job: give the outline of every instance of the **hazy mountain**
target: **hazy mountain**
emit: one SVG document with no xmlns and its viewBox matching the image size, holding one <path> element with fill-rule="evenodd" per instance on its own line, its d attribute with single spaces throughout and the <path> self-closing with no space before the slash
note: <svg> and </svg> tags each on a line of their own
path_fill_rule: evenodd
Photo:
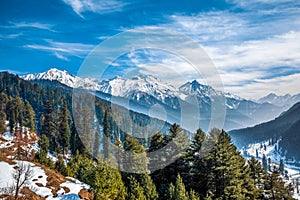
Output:
<svg viewBox="0 0 300 200">
<path fill-rule="evenodd" d="M 293 96 L 289 94 L 284 95 L 280 96 L 277 95 L 273 93 L 270 93 L 270 94 L 257 100 L 258 103 L 268 103 L 287 108 L 289 108 L 294 104 L 300 101 L 300 94 L 293 95 Z"/>
</svg>

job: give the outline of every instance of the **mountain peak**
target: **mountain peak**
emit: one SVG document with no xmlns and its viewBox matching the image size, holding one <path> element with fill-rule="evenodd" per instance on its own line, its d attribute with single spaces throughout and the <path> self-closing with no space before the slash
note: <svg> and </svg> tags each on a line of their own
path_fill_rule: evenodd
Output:
<svg viewBox="0 0 300 200">
<path fill-rule="evenodd" d="M 64 70 L 60 70 L 56 68 L 50 68 L 48 71 L 40 73 L 34 74 L 28 74 L 20 77 L 26 80 L 30 80 L 28 81 L 35 80 L 44 80 L 57 81 L 63 84 L 73 88 L 83 88 L 93 90 L 98 90 L 99 88 L 98 81 L 94 79 L 85 78 L 81 78 L 73 75 L 68 72 L 69 71 Z"/>
</svg>

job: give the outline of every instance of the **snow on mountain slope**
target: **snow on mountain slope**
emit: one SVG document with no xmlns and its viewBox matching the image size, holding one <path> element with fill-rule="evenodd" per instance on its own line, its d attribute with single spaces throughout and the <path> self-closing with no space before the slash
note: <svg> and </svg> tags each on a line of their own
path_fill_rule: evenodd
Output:
<svg viewBox="0 0 300 200">
<path fill-rule="evenodd" d="M 194 96 L 196 96 L 202 100 L 208 103 L 210 102 L 211 97 L 216 96 L 222 96 L 226 98 L 226 104 L 227 108 L 232 109 L 236 109 L 241 101 L 245 99 L 243 99 L 235 95 L 216 90 L 210 86 L 201 84 L 195 80 L 194 81 L 185 83 L 184 85 L 180 86 L 179 91 L 187 97 Z"/>
<path fill-rule="evenodd" d="M 70 74 L 65 70 L 62 71 L 55 68 L 51 68 L 51 69 L 45 72 L 40 73 L 36 74 L 28 74 L 24 76 L 20 76 L 25 80 L 45 80 L 58 81 L 61 83 L 73 88 L 83 88 L 93 90 L 99 90 L 99 84 L 97 80 L 96 79 L 86 78 L 81 78 Z"/>
<path fill-rule="evenodd" d="M 101 82 L 99 87 L 100 91 L 114 96 L 123 97 L 139 101 L 142 97 L 149 96 L 153 97 L 157 100 L 161 101 L 163 103 L 167 103 L 167 99 L 175 98 L 179 97 L 178 90 L 172 86 L 163 82 L 159 79 L 150 75 L 144 76 L 146 75 L 138 75 L 128 79 L 126 79 L 121 77 L 117 77 L 109 80 L 105 80 Z"/>
</svg>

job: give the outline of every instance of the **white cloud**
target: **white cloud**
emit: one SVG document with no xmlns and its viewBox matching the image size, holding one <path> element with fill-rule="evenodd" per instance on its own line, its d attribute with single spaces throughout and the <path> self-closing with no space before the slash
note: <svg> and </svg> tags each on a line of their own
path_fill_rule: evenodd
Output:
<svg viewBox="0 0 300 200">
<path fill-rule="evenodd" d="M 66 4 L 72 7 L 73 11 L 81 17 L 83 18 L 85 17 L 81 14 L 87 11 L 89 11 L 97 13 L 106 13 L 110 12 L 119 11 L 126 5 L 124 3 L 119 1 L 113 0 L 106 1 L 100 0 L 63 0 Z"/>
<path fill-rule="evenodd" d="M 62 60 L 68 61 L 70 60 L 66 57 L 62 55 L 57 52 L 54 52 L 54 55 L 58 58 Z"/>
<path fill-rule="evenodd" d="M 8 27 L 13 28 L 22 28 L 26 27 L 39 29 L 47 30 L 55 32 L 52 28 L 53 28 L 53 25 L 49 24 L 42 23 L 36 22 L 10 22 L 11 26 Z"/>
<path fill-rule="evenodd" d="M 26 48 L 27 48 L 39 50 L 46 51 L 50 52 L 57 57 L 64 60 L 69 59 L 66 57 L 70 56 L 74 56 L 82 58 L 88 54 L 95 46 L 94 45 L 78 43 L 70 43 L 58 42 L 50 40 L 46 40 L 47 44 L 47 45 L 34 44 L 28 45 L 23 46 Z"/>
<path fill-rule="evenodd" d="M 210 47 L 208 46 L 204 48 L 208 53 L 215 63 L 218 68 L 223 70 L 227 69 L 231 69 L 245 67 L 256 67 L 257 69 L 264 68 L 270 68 L 278 66 L 300 66 L 300 46 L 298 42 L 296 42 L 300 40 L 300 32 L 292 32 L 294 31 L 288 33 L 261 40 L 246 41 L 239 45 L 227 45 L 216 47 Z"/>
</svg>

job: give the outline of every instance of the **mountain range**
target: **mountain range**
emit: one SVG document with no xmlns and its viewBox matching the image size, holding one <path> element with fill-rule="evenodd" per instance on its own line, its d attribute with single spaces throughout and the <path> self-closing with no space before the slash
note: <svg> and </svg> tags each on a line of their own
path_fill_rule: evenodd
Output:
<svg viewBox="0 0 300 200">
<path fill-rule="evenodd" d="M 245 99 L 232 94 L 223 92 L 215 89 L 208 85 L 204 85 L 195 80 L 188 82 L 177 88 L 151 75 L 137 75 L 131 78 L 116 77 L 108 80 L 99 81 L 95 79 L 87 78 L 83 78 L 69 74 L 70 73 L 53 68 L 45 72 L 36 74 L 28 74 L 20 77 L 26 80 L 36 82 L 45 80 L 56 81 L 66 86 L 73 88 L 82 88 L 92 90 L 101 98 L 107 98 L 117 104 L 128 107 L 132 110 L 145 114 L 149 114 L 149 110 L 154 106 L 159 105 L 156 110 L 160 111 L 163 107 L 167 116 L 161 118 L 172 123 L 180 123 L 182 119 L 183 109 L 189 107 L 190 111 L 200 110 L 198 116 L 200 123 L 198 126 L 205 130 L 210 129 L 211 118 L 211 114 L 214 108 L 214 97 L 218 96 L 225 99 L 221 103 L 226 112 L 224 126 L 219 128 L 223 128 L 229 130 L 251 126 L 263 122 L 273 119 L 285 110 L 287 106 L 279 103 L 275 105 L 271 101 L 277 98 L 263 98 L 258 101 L 254 101 Z M 192 131 L 188 124 L 184 128 Z M 129 104 L 126 104 L 126 100 L 129 100 Z M 195 117 L 191 115 L 187 117 Z M 156 117 L 160 118 L 159 114 Z"/>
<path fill-rule="evenodd" d="M 257 100 L 258 103 L 269 103 L 275 105 L 284 107 L 288 109 L 289 108 L 293 105 L 298 102 L 300 102 L 300 94 L 292 95 L 288 94 L 280 96 L 277 95 L 273 93 L 270 93 L 270 94 Z"/>
</svg>

